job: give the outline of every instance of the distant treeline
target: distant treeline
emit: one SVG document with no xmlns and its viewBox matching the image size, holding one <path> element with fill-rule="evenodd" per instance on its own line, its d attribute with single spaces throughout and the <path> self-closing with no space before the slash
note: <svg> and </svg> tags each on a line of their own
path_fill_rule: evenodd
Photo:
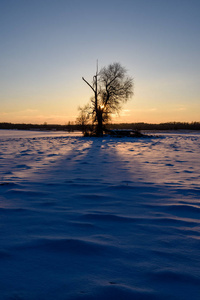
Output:
<svg viewBox="0 0 200 300">
<path fill-rule="evenodd" d="M 0 129 L 9 129 L 26 130 L 45 130 L 43 131 L 49 130 L 62 131 L 66 131 L 81 130 L 80 127 L 81 126 L 70 124 L 70 123 L 67 125 L 47 124 L 46 123 L 42 124 L 27 124 L 21 123 L 23 124 L 4 123 L 0 123 Z"/>
<path fill-rule="evenodd" d="M 189 123 L 185 122 L 170 122 L 166 123 L 155 124 L 145 123 L 129 123 L 109 124 L 107 125 L 107 129 L 121 129 L 144 130 L 200 130 L 200 122 L 193 122 Z M 80 125 L 74 124 L 69 122 L 67 125 L 45 124 L 47 123 L 41 124 L 22 124 L 4 123 L 0 123 L 0 129 L 7 129 L 28 130 L 44 130 L 67 131 L 71 132 L 72 131 L 82 131 L 82 126 Z"/>
<path fill-rule="evenodd" d="M 169 122 L 167 123 L 154 124 L 146 123 L 125 123 L 115 124 L 111 124 L 107 127 L 110 129 L 125 129 L 142 130 L 200 130 L 200 122 L 193 122 L 189 123 L 185 122 Z"/>
</svg>

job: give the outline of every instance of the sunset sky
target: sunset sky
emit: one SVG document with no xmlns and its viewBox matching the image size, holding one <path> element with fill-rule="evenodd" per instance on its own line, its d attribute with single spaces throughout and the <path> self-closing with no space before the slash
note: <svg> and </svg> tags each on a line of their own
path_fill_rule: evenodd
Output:
<svg viewBox="0 0 200 300">
<path fill-rule="evenodd" d="M 156 123 L 173 121 L 190 122 L 200 120 L 200 0 L 104 0 L 98 1 L 80 0 L 0 0 L 0 38 L 1 42 L 0 59 L 0 122 L 65 124 L 69 121 L 75 121 L 78 113 L 77 107 L 87 103 L 92 95 L 90 88 L 81 80 L 82 76 L 91 81 L 96 69 L 97 58 L 100 68 L 114 62 L 119 62 L 128 70 L 128 74 L 134 78 L 134 97 L 124 106 L 120 116 L 113 118 L 113 122 L 145 122 Z"/>
</svg>

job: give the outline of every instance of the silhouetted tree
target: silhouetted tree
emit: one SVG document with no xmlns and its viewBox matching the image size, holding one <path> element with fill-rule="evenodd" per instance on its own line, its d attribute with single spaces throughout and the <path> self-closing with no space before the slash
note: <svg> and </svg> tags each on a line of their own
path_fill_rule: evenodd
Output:
<svg viewBox="0 0 200 300">
<path fill-rule="evenodd" d="M 87 105 L 83 106 L 85 107 L 81 107 L 77 108 L 79 109 L 79 115 L 76 120 L 76 124 L 80 126 L 81 129 L 83 134 L 86 135 L 88 129 L 89 117 L 90 119 L 89 112 L 89 106 Z"/>
<path fill-rule="evenodd" d="M 99 73 L 97 68 L 96 75 L 94 75 L 93 80 L 91 84 L 86 80 L 82 77 L 85 83 L 90 87 L 93 92 L 93 96 L 90 101 L 90 103 L 83 108 L 80 108 L 80 113 L 85 120 L 89 120 L 90 119 L 95 126 L 95 135 L 99 136 L 103 135 L 104 126 L 107 121 L 111 118 L 111 114 L 119 112 L 121 108 L 121 104 L 126 102 L 133 94 L 133 79 L 127 76 L 127 70 L 118 63 L 114 63 L 102 68 Z"/>
</svg>

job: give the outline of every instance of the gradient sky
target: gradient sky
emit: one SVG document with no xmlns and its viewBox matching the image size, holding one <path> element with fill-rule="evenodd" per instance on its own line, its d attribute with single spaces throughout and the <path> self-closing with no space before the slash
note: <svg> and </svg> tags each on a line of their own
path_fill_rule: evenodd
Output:
<svg viewBox="0 0 200 300">
<path fill-rule="evenodd" d="M 90 88 L 81 80 L 82 76 L 91 81 L 96 69 L 96 62 L 98 58 L 100 68 L 114 62 L 119 62 L 128 70 L 128 74 L 134 78 L 134 96 L 123 108 L 120 117 L 114 117 L 113 122 L 145 122 L 156 123 L 173 121 L 200 122 L 200 0 L 106 0 L 99 1 L 77 0 L 0 0 L 0 36 L 1 42 L 0 53 L 0 122 L 65 124 L 76 119 L 78 112 L 77 108 L 87 103 L 92 95 Z"/>
</svg>

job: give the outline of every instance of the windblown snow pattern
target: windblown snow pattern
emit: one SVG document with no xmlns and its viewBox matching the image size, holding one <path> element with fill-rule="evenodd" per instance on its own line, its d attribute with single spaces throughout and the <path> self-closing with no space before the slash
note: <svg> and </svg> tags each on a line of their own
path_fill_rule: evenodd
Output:
<svg viewBox="0 0 200 300">
<path fill-rule="evenodd" d="M 84 138 L 78 135 L 61 132 L 50 133 L 0 130 L 0 295 L 0 300 L 86 300 L 110 300 L 161 299 L 200 300 L 200 295 L 200 132 L 190 132 L 161 133 L 147 138 Z"/>
</svg>

